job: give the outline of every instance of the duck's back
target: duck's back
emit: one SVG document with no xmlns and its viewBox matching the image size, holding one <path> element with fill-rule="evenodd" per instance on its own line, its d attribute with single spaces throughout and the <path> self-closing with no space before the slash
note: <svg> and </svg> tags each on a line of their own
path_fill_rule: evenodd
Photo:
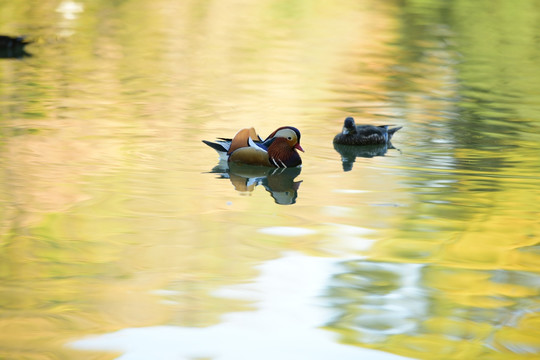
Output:
<svg viewBox="0 0 540 360">
<path fill-rule="evenodd" d="M 337 134 L 334 139 L 334 143 L 346 145 L 368 145 L 383 144 L 388 141 L 388 135 L 387 126 L 359 125 L 358 125 L 355 132 L 346 134 L 342 133 Z"/>
<path fill-rule="evenodd" d="M 384 143 L 387 139 L 388 132 L 387 130 L 388 126 L 384 125 L 385 126 L 363 125 L 358 125 L 356 130 L 359 137 L 379 143 L 380 142 Z"/>
</svg>

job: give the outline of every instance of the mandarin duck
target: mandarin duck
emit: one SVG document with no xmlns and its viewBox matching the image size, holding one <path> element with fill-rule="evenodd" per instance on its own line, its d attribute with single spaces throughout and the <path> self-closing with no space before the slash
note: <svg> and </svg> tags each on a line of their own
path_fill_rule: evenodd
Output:
<svg viewBox="0 0 540 360">
<path fill-rule="evenodd" d="M 217 151 L 221 160 L 225 160 L 229 163 L 237 163 L 282 168 L 301 166 L 302 162 L 300 156 L 296 150 L 304 151 L 300 144 L 300 133 L 298 129 L 290 126 L 285 126 L 277 129 L 263 141 L 256 133 L 255 128 L 246 128 L 241 130 L 231 139 L 223 138 L 219 138 L 217 142 L 212 142 L 203 140 L 203 142 Z"/>
<path fill-rule="evenodd" d="M 334 138 L 333 142 L 336 144 L 347 145 L 373 145 L 389 143 L 395 132 L 402 128 L 401 126 L 389 129 L 389 125 L 376 126 L 372 125 L 355 125 L 355 120 L 351 117 L 347 117 L 344 122 L 344 125 L 341 133 L 337 134 Z"/>
</svg>

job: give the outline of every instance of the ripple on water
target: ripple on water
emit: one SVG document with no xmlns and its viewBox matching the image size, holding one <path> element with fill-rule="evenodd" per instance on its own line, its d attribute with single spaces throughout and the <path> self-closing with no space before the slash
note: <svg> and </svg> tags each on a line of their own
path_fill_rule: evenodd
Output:
<svg viewBox="0 0 540 360">
<path fill-rule="evenodd" d="M 277 226 L 272 227 L 260 228 L 257 232 L 269 235 L 294 237 L 297 236 L 303 236 L 315 234 L 316 232 L 315 230 L 304 228 L 299 227 Z"/>
</svg>

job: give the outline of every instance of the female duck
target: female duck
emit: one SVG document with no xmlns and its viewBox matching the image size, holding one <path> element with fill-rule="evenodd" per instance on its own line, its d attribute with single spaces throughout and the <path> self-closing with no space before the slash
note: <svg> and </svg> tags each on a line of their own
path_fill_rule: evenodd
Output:
<svg viewBox="0 0 540 360">
<path fill-rule="evenodd" d="M 231 162 L 280 168 L 295 167 L 303 164 L 300 156 L 296 150 L 304 151 L 300 144 L 300 133 L 298 129 L 290 126 L 285 126 L 277 129 L 263 141 L 256 133 L 254 128 L 248 128 L 240 130 L 232 139 L 221 138 L 216 142 L 212 142 L 204 140 L 202 141 L 217 151 L 221 160 L 225 160 Z"/>
<path fill-rule="evenodd" d="M 388 129 L 389 125 L 378 126 L 370 125 L 355 125 L 355 120 L 351 117 L 347 117 L 345 120 L 342 132 L 336 135 L 333 141 L 335 144 L 348 145 L 373 145 L 389 143 L 395 132 L 403 127 L 397 127 Z"/>
</svg>

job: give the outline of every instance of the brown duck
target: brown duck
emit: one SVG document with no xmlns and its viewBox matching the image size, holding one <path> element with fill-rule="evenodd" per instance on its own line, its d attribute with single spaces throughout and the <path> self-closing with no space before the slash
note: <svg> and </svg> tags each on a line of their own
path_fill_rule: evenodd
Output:
<svg viewBox="0 0 540 360">
<path fill-rule="evenodd" d="M 402 128 L 401 126 L 388 129 L 390 125 L 375 126 L 373 125 L 356 125 L 354 119 L 351 117 L 347 117 L 344 122 L 344 125 L 341 133 L 337 134 L 334 138 L 333 142 L 336 144 L 345 145 L 377 145 L 390 143 L 390 141 L 395 132 Z"/>
</svg>

